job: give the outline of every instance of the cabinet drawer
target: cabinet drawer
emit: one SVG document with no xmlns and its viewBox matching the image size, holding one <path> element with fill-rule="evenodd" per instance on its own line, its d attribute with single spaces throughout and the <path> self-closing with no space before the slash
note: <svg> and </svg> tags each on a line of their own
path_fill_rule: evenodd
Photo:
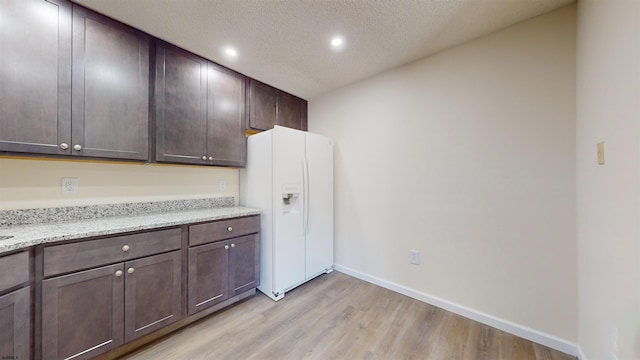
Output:
<svg viewBox="0 0 640 360">
<path fill-rule="evenodd" d="M 0 257 L 0 281 L 0 292 L 18 285 L 28 282 L 30 274 L 29 269 L 29 252 L 21 252 L 3 257 Z"/>
<path fill-rule="evenodd" d="M 218 241 L 244 235 L 259 232 L 260 226 L 260 216 L 251 216 L 248 217 L 224 220 L 202 224 L 189 226 L 189 245 L 193 246 Z"/>
<path fill-rule="evenodd" d="M 44 247 L 44 276 L 46 277 L 62 273 L 80 270 L 149 255 L 180 249 L 181 245 L 181 228 L 172 229 L 121 236 L 54 246 Z"/>
</svg>

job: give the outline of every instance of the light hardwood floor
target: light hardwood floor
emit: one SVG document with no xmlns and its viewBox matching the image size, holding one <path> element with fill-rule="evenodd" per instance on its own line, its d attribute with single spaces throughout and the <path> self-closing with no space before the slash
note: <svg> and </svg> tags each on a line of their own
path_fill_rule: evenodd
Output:
<svg viewBox="0 0 640 360">
<path fill-rule="evenodd" d="M 275 302 L 260 293 L 240 303 L 191 325 L 124 357 L 129 360 L 194 359 L 383 359 L 476 360 L 484 359 L 533 360 L 567 360 L 575 358 L 416 300 L 338 272 L 322 276 L 288 293 L 282 300 Z"/>
</svg>

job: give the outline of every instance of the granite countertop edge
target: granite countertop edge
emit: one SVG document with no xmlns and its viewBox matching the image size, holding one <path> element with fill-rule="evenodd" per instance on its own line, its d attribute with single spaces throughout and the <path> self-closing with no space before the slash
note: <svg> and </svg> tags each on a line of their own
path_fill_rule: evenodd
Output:
<svg viewBox="0 0 640 360">
<path fill-rule="evenodd" d="M 0 228 L 0 238 L 4 236 L 13 236 L 8 239 L 0 240 L 0 254 L 28 248 L 32 246 L 60 241 L 118 234 L 146 230 L 178 226 L 195 223 L 247 216 L 262 214 L 260 210 L 246 207 L 234 206 L 236 207 L 228 207 L 170 212 L 122 217 L 115 217 L 69 222 L 51 223 L 32 225 L 25 225 Z"/>
</svg>

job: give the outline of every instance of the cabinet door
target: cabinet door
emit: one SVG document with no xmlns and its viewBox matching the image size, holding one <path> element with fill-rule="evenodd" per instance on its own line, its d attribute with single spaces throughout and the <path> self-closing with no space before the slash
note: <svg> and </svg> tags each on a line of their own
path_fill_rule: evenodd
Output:
<svg viewBox="0 0 640 360">
<path fill-rule="evenodd" d="M 300 130 L 306 130 L 306 101 L 281 91 L 278 106 L 278 112 L 277 125 L 283 126 Z"/>
<path fill-rule="evenodd" d="M 30 304 L 30 287 L 26 287 L 21 289 L 0 297 L 0 353 L 3 359 L 30 359 L 30 327 L 31 323 Z"/>
<path fill-rule="evenodd" d="M 229 260 L 229 297 L 234 296 L 255 287 L 259 286 L 259 234 L 253 234 L 229 240 L 230 245 Z"/>
<path fill-rule="evenodd" d="M 131 28 L 83 8 L 73 5 L 73 65 L 72 150 L 74 155 L 110 158 L 146 160 L 148 156 L 149 108 L 149 40 L 148 36 Z"/>
<path fill-rule="evenodd" d="M 70 154 L 71 122 L 71 4 L 63 0 L 2 0 L 0 4 L 0 111 L 0 151 L 24 152 L 50 154 Z"/>
<path fill-rule="evenodd" d="M 156 66 L 155 102 L 156 120 L 156 160 L 164 162 L 207 164 L 207 132 L 206 119 L 207 85 L 207 61 L 190 53 L 165 43 L 158 41 L 157 45 Z"/>
<path fill-rule="evenodd" d="M 249 127 L 256 130 L 269 130 L 276 124 L 277 114 L 278 90 L 269 86 L 253 80 L 250 81 L 249 102 L 250 102 Z"/>
<path fill-rule="evenodd" d="M 122 263 L 43 280 L 42 285 L 42 359 L 88 359 L 112 349 L 123 343 L 124 297 L 124 280 Z"/>
<path fill-rule="evenodd" d="M 205 245 L 189 248 L 188 259 L 189 263 L 188 286 L 188 305 L 189 315 L 206 308 L 225 300 L 229 297 L 228 284 L 228 262 L 229 244 L 226 240 Z"/>
<path fill-rule="evenodd" d="M 124 325 L 125 343 L 152 332 L 180 319 L 181 315 L 181 251 L 175 251 L 167 253 L 125 262 L 125 321 Z"/>
<path fill-rule="evenodd" d="M 208 130 L 208 156 L 212 158 L 211 164 L 227 166 L 244 166 L 246 154 L 246 138 L 244 134 L 245 82 L 244 76 L 222 68 L 210 63 L 208 74 L 208 101 L 207 108 Z"/>
</svg>

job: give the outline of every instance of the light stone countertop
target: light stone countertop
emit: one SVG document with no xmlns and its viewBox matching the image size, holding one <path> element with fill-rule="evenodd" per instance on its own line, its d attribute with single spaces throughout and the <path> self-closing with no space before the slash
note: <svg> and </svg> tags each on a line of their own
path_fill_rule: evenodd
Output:
<svg viewBox="0 0 640 360">
<path fill-rule="evenodd" d="M 215 208 L 186 211 L 179 211 L 153 214 L 137 215 L 122 217 L 111 217 L 92 220 L 13 226 L 0 229 L 0 254 L 40 244 L 49 243 L 58 241 L 108 235 L 182 225 L 192 223 L 202 222 L 260 214 L 261 210 L 243 207 L 221 207 Z M 2 236 L 12 236 L 11 238 L 2 240 Z"/>
</svg>

